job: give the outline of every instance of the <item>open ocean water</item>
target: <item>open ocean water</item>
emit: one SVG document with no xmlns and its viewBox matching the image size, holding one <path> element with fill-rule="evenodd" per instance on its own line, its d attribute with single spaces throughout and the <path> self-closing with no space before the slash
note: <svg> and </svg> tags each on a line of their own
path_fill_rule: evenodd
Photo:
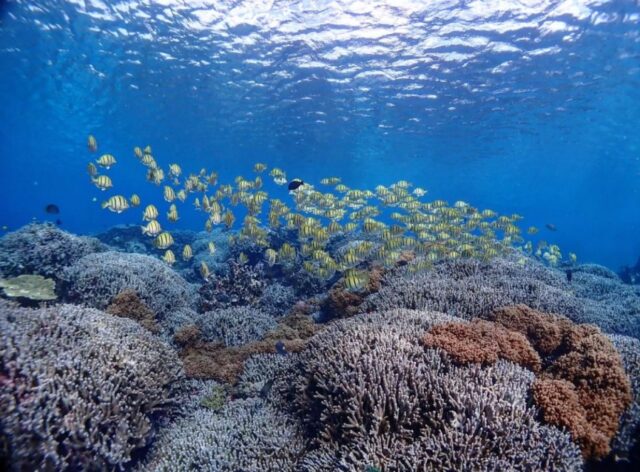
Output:
<svg viewBox="0 0 640 472">
<path fill-rule="evenodd" d="M 226 471 L 639 470 L 640 454 L 640 9 L 639 0 L 112 0 L 0 0 L 0 468 L 16 471 Z"/>
</svg>

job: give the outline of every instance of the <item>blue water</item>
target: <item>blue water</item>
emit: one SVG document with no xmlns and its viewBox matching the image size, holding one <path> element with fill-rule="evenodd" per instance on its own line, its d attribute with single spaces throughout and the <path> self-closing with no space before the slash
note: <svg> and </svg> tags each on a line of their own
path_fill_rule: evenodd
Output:
<svg viewBox="0 0 640 472">
<path fill-rule="evenodd" d="M 112 152 L 119 162 L 111 172 L 117 191 L 127 195 L 137 191 L 144 201 L 162 200 L 158 189 L 144 181 L 144 171 L 133 156 L 132 147 L 152 144 L 155 158 L 164 166 L 177 161 L 187 173 L 206 165 L 228 182 L 238 173 L 250 177 L 252 164 L 258 160 L 314 183 L 324 176 L 340 175 L 348 186 L 363 188 L 405 179 L 428 189 L 430 198 L 468 201 L 474 206 L 525 215 L 524 225 L 556 224 L 558 231 L 541 235 L 582 259 L 613 267 L 634 263 L 640 252 L 640 5 L 635 1 L 381 1 L 219 1 L 209 0 L 47 1 L 0 1 L 0 180 L 1 224 L 13 229 L 34 219 L 47 219 L 42 207 L 51 201 L 59 205 L 64 229 L 78 233 L 99 232 L 117 223 L 139 223 L 139 210 L 117 215 L 98 209 L 104 194 L 92 187 L 84 168 L 92 157 L 85 148 L 88 133 L 97 136 L 100 152 Z M 199 229 L 202 219 L 184 209 L 178 226 Z"/>
</svg>

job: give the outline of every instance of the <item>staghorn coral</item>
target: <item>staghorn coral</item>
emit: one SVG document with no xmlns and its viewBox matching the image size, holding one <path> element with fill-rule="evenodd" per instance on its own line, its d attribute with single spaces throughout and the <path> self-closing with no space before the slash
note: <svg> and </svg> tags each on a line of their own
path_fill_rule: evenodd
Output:
<svg viewBox="0 0 640 472">
<path fill-rule="evenodd" d="M 260 339 L 269 331 L 273 330 L 276 326 L 276 320 L 271 316 L 259 310 L 246 307 L 233 307 L 206 312 L 197 316 L 196 324 L 200 331 L 204 340 L 208 342 L 221 343 L 227 347 L 232 346 L 240 346 Z"/>
<path fill-rule="evenodd" d="M 155 316 L 152 310 L 142 302 L 136 292 L 132 290 L 124 290 L 114 297 L 105 311 L 110 314 L 121 317 L 129 318 L 139 323 L 139 324 L 153 333 L 158 333 L 160 329 L 155 319 Z"/>
<path fill-rule="evenodd" d="M 189 470 L 197 470 L 223 472 L 250 471 L 295 471 L 295 462 L 304 447 L 295 422 L 260 399 L 242 399 L 227 403 L 219 412 L 206 408 L 197 409 L 190 415 L 177 421 L 161 433 L 148 459 L 138 470 L 146 472 L 181 472 Z"/>
<path fill-rule="evenodd" d="M 86 255 L 96 252 L 106 251 L 107 247 L 94 238 L 76 236 L 66 232 L 51 224 L 37 224 L 33 223 L 25 226 L 0 238 L 0 275 L 6 277 L 24 274 L 35 274 L 57 279 L 63 269 Z"/>
<path fill-rule="evenodd" d="M 517 263 L 520 256 L 512 255 L 485 263 L 470 259 L 441 262 L 430 271 L 414 274 L 397 269 L 387 275 L 379 292 L 368 297 L 361 307 L 360 312 L 383 311 L 394 308 L 425 309 L 443 312 L 466 319 L 485 315 L 495 308 L 521 303 L 545 312 L 562 313 L 576 323 L 591 323 L 601 327 L 604 331 L 640 337 L 640 295 L 631 287 L 626 286 L 618 280 L 593 274 L 603 272 L 591 270 L 576 273 L 571 284 L 567 282 L 564 272 L 544 266 L 528 258 L 524 265 Z M 593 292 L 597 280 L 600 289 Z"/>
<path fill-rule="evenodd" d="M 279 317 L 285 315 L 296 302 L 295 292 L 292 287 L 282 285 L 276 282 L 266 286 L 257 304 L 258 308 L 274 317 Z"/>
<path fill-rule="evenodd" d="M 66 300 L 102 309 L 106 308 L 115 296 L 124 290 L 134 290 L 145 304 L 158 315 L 160 324 L 164 325 L 164 319 L 171 313 L 192 308 L 197 302 L 197 294 L 194 288 L 163 262 L 156 258 L 139 254 L 111 252 L 86 255 L 64 271 L 63 278 L 66 283 Z"/>
<path fill-rule="evenodd" d="M 629 337 L 617 335 L 609 335 L 609 338 L 617 350 L 620 354 L 625 370 L 631 381 L 632 396 L 633 398 L 631 406 L 626 409 L 621 418 L 618 432 L 612 444 L 612 451 L 617 460 L 633 461 L 636 466 L 640 463 L 640 342 L 636 339 Z"/>
<path fill-rule="evenodd" d="M 426 333 L 422 340 L 426 348 L 440 348 L 447 352 L 455 363 L 459 364 L 478 363 L 486 365 L 495 363 L 499 358 L 505 359 L 528 368 L 535 373 L 541 369 L 541 361 L 539 356 L 525 336 L 517 332 L 511 331 L 497 324 L 480 320 L 474 320 L 469 323 L 449 323 L 436 326 Z"/>
<path fill-rule="evenodd" d="M 266 285 L 264 279 L 261 265 L 253 266 L 246 264 L 240 264 L 234 261 L 230 261 L 228 265 L 226 273 L 210 277 L 199 289 L 200 298 L 199 307 L 200 312 L 210 311 L 215 309 L 250 305 L 254 304 L 260 298 Z"/>
<path fill-rule="evenodd" d="M 456 320 L 442 313 L 395 310 L 387 313 L 363 315 L 336 322 L 310 340 L 306 349 L 298 355 L 293 377 L 280 380 L 276 388 L 283 390 L 283 407 L 291 407 L 305 426 L 310 443 L 298 466 L 301 471 L 341 470 L 350 471 L 374 467 L 387 471 L 442 470 L 580 470 L 582 463 L 579 450 L 566 434 L 553 427 L 542 425 L 535 420 L 535 409 L 527 404 L 528 391 L 533 379 L 533 373 L 500 359 L 495 365 L 484 368 L 478 365 L 456 366 L 436 350 L 426 350 L 420 345 L 419 333 L 432 326 Z"/>
<path fill-rule="evenodd" d="M 35 310 L 18 308 L 0 302 L 0 352 L 2 371 L 0 378 L 0 409 L 4 412 L 0 421 L 1 435 L 9 446 L 9 457 L 4 458 L 13 470 L 103 470 L 119 468 L 130 461 L 135 450 L 145 446 L 154 432 L 153 416 L 166 409 L 175 392 L 173 386 L 182 376 L 181 365 L 173 350 L 131 320 L 115 317 L 96 310 L 67 305 Z"/>
</svg>

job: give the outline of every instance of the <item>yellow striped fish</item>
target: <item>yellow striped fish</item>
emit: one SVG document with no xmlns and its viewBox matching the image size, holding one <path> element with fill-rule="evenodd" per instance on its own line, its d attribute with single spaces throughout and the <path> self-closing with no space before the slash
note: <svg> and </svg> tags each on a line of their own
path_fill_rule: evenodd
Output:
<svg viewBox="0 0 640 472">
<path fill-rule="evenodd" d="M 165 231 L 159 234 L 154 241 L 154 245 L 159 249 L 166 249 L 170 247 L 174 242 L 173 238 L 170 233 L 169 233 Z"/>
<path fill-rule="evenodd" d="M 102 209 L 108 209 L 113 212 L 120 213 L 125 210 L 129 208 L 129 204 L 126 198 L 121 195 L 116 195 L 111 197 L 106 201 L 102 203 Z"/>
</svg>

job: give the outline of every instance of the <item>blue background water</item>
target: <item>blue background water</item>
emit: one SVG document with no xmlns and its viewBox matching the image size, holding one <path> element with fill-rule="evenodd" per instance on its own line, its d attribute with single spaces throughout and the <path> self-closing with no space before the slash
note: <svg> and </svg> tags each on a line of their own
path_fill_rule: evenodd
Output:
<svg viewBox="0 0 640 472">
<path fill-rule="evenodd" d="M 371 187 L 403 178 L 428 189 L 430 198 L 463 199 L 478 207 L 525 215 L 524 225 L 554 223 L 559 231 L 542 235 L 585 259 L 614 267 L 634 262 L 640 253 L 640 11 L 638 1 L 538 0 L 523 1 L 501 0 L 412 2 L 407 0 L 261 1 L 166 0 L 150 1 L 12 1 L 0 2 L 0 180 L 1 224 L 14 228 L 43 215 L 42 206 L 53 201 L 61 207 L 63 226 L 73 232 L 95 232 L 117 223 L 138 222 L 139 210 L 117 216 L 97 208 L 104 196 L 88 182 L 86 136 L 93 132 L 102 152 L 112 152 L 119 161 L 111 173 L 117 190 L 127 195 L 136 190 L 146 202 L 162 200 L 160 190 L 144 181 L 144 171 L 133 158 L 132 146 L 151 144 L 159 163 L 179 162 L 187 172 L 207 165 L 229 180 L 239 173 L 250 176 L 253 162 L 264 161 L 312 182 L 336 174 L 353 187 Z M 195 213 L 183 209 L 180 226 L 200 228 Z"/>
</svg>

